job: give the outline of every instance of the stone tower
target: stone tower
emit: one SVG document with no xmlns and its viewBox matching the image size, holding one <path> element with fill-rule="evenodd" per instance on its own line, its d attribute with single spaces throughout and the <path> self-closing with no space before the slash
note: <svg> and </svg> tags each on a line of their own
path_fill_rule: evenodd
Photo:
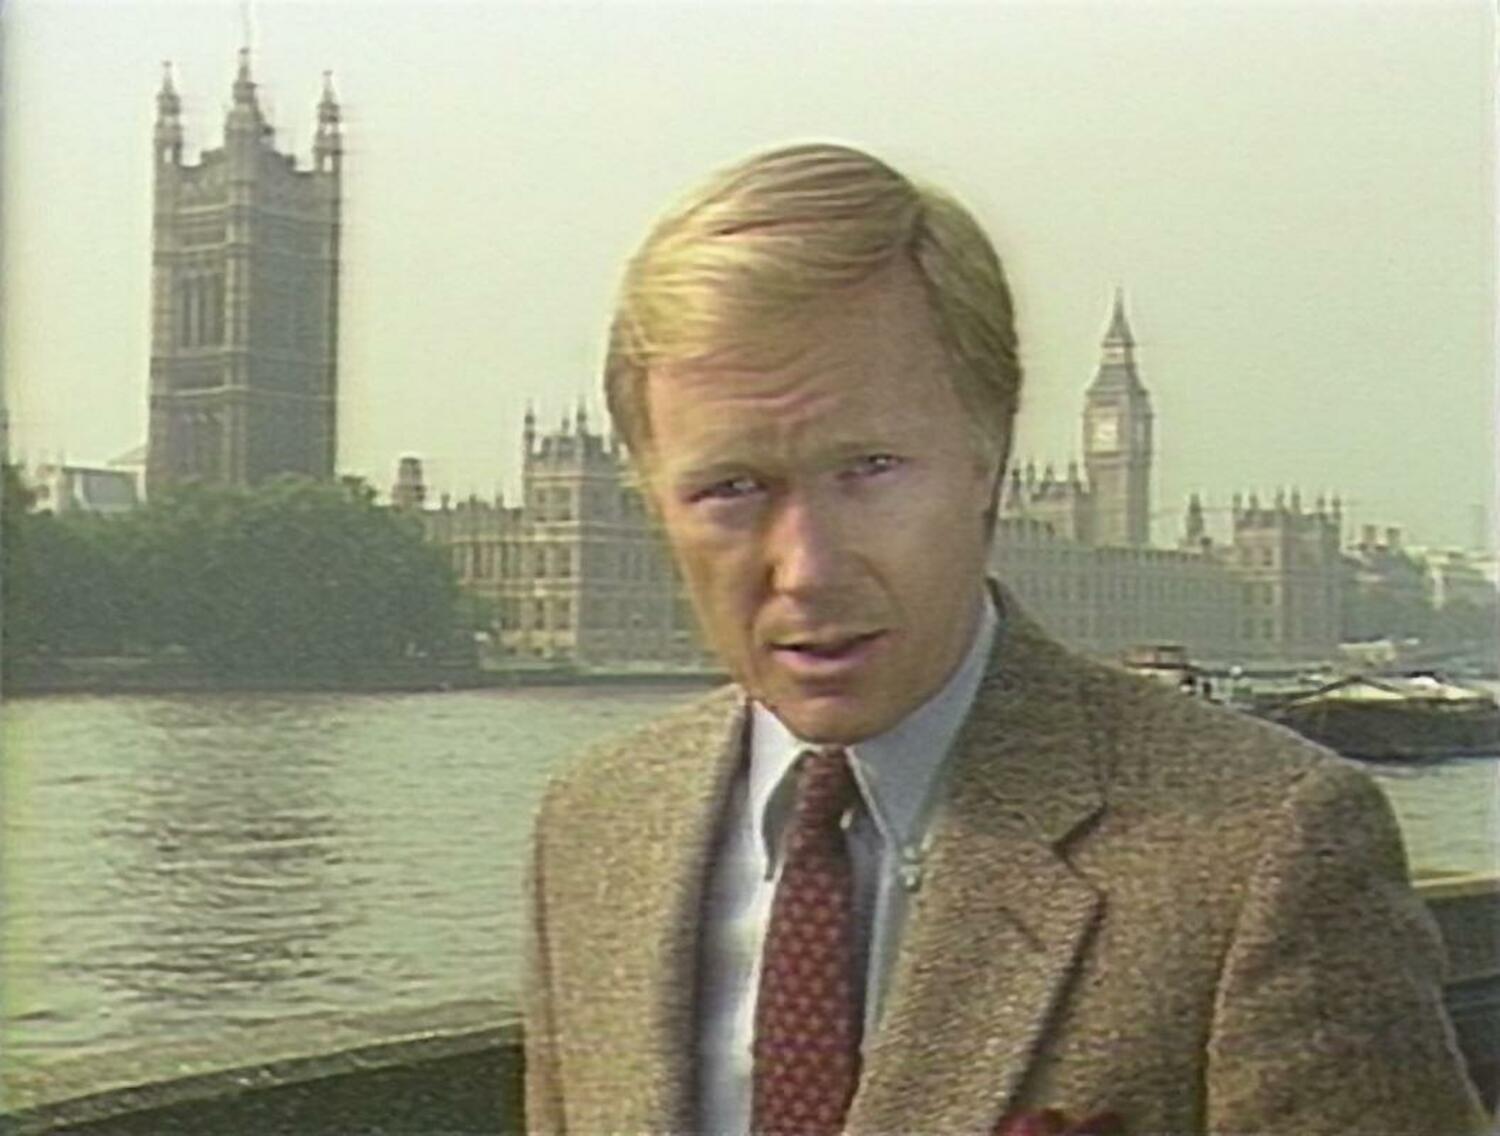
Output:
<svg viewBox="0 0 1500 1136">
<path fill-rule="evenodd" d="M 1184 530 L 1181 545 L 1184 549 L 1199 549 L 1204 547 L 1207 540 L 1204 510 L 1198 493 L 1194 492 L 1191 496 L 1185 513 Z"/>
<path fill-rule="evenodd" d="M 298 169 L 294 157 L 276 151 L 273 130 L 259 107 L 247 49 L 241 51 L 221 149 L 204 151 L 196 165 L 184 160 L 180 101 L 168 66 L 156 101 L 152 337 L 147 492 L 184 479 L 245 486 L 286 471 L 323 479 L 333 476 L 336 453 L 337 344 L 342 140 L 339 109 L 327 73 L 318 109 L 312 169 Z"/>
<path fill-rule="evenodd" d="M 393 508 L 403 511 L 419 511 L 425 507 L 427 492 L 421 459 L 417 456 L 407 455 L 399 459 L 397 479 L 391 491 L 391 503 Z"/>
<path fill-rule="evenodd" d="M 1153 417 L 1149 396 L 1138 375 L 1134 354 L 1135 344 L 1125 313 L 1122 293 L 1117 288 L 1110 322 L 1102 344 L 1102 360 L 1085 396 L 1083 416 L 1083 439 L 1086 469 L 1093 496 L 1094 539 L 1096 544 L 1140 547 L 1150 544 L 1150 483 L 1153 446 Z"/>
</svg>

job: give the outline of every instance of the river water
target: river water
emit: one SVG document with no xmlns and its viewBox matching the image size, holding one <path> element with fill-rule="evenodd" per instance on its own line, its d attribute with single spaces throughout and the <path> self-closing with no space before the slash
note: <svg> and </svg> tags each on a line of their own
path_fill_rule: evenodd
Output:
<svg viewBox="0 0 1500 1136">
<path fill-rule="evenodd" d="M 239 1028 L 315 1012 L 356 1013 L 514 995 L 518 975 L 520 880 L 530 817 L 549 771 L 594 738 L 624 729 L 702 691 L 613 687 L 366 695 L 66 696 L 15 700 L 4 707 L 3 890 L 0 1037 L 8 1059 L 35 1065 L 164 1040 L 223 1039 Z M 1496 758 L 1374 770 L 1393 801 L 1416 869 L 1494 871 L 1500 826 Z"/>
</svg>

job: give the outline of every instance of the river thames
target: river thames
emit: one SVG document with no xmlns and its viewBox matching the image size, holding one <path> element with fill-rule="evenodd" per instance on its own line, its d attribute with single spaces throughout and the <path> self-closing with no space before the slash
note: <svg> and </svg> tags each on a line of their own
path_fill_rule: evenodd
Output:
<svg viewBox="0 0 1500 1136">
<path fill-rule="evenodd" d="M 232 1039 L 235 1029 L 307 1014 L 414 1008 L 452 1001 L 512 998 L 518 981 L 520 883 L 530 817 L 549 772 L 590 740 L 623 729 L 702 692 L 703 688 L 576 687 L 395 695 L 295 694 L 23 697 L 4 707 L 3 1046 L 8 1060 L 33 1065 L 166 1041 Z M 1500 825 L 1497 791 L 1500 759 L 1483 758 L 1416 766 L 1371 767 L 1396 808 L 1416 870 L 1493 871 Z"/>
</svg>

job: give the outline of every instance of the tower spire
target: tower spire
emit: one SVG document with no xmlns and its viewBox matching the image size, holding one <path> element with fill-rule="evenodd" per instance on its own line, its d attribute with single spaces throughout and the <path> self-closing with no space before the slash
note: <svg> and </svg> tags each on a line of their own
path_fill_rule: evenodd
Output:
<svg viewBox="0 0 1500 1136">
<path fill-rule="evenodd" d="M 251 76 L 250 49 L 246 46 L 239 49 L 236 77 L 232 87 L 232 104 L 225 121 L 226 143 L 236 134 L 257 139 L 265 127 L 256 96 L 256 85 Z"/>
<path fill-rule="evenodd" d="M 1114 292 L 1111 320 L 1104 341 L 1106 345 L 1116 343 L 1133 347 L 1135 343 L 1125 312 L 1123 287 L 1116 285 Z"/>
<path fill-rule="evenodd" d="M 1115 289 L 1110 320 L 1102 342 L 1104 363 L 1134 364 L 1133 350 L 1136 344 L 1125 312 L 1123 288 L 1117 285 Z"/>
<path fill-rule="evenodd" d="M 334 90 L 331 71 L 324 71 L 322 95 L 317 107 L 317 125 L 314 143 L 314 163 L 317 170 L 338 173 L 340 168 L 342 155 L 341 111 Z"/>
<path fill-rule="evenodd" d="M 1205 534 L 1205 523 L 1203 507 L 1199 494 L 1195 492 L 1190 495 L 1185 521 L 1185 542 L 1190 546 L 1198 546 L 1202 541 Z"/>
<path fill-rule="evenodd" d="M 1103 338 L 1100 364 L 1092 389 L 1106 387 L 1132 390 L 1143 389 L 1136 371 L 1135 340 L 1126 314 L 1123 288 L 1116 286 L 1114 293 L 1109 321 Z"/>
<path fill-rule="evenodd" d="M 163 60 L 162 65 L 162 84 L 157 96 L 158 118 L 175 117 L 180 114 L 181 106 L 180 99 L 175 88 L 172 64 L 170 60 Z"/>
<path fill-rule="evenodd" d="M 163 61 L 163 81 L 157 96 L 157 116 L 154 135 L 157 160 L 159 164 L 168 163 L 178 166 L 181 162 L 183 134 L 181 122 L 181 102 L 174 85 L 171 61 Z"/>
<path fill-rule="evenodd" d="M 250 49 L 247 44 L 238 50 L 238 64 L 236 77 L 233 87 L 233 96 L 235 105 L 255 105 L 255 85 L 251 77 L 250 62 Z"/>
</svg>

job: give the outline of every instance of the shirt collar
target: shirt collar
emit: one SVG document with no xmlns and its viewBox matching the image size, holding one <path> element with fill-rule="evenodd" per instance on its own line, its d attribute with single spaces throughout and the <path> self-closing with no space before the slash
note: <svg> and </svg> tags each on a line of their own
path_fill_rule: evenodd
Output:
<svg viewBox="0 0 1500 1136">
<path fill-rule="evenodd" d="M 968 651 L 949 679 L 933 696 L 884 733 L 847 747 L 861 795 L 887 847 L 915 857 L 926 827 L 940 770 L 972 703 L 999 628 L 995 605 L 986 587 L 980 615 Z M 774 869 L 776 838 L 790 800 L 790 771 L 801 751 L 820 747 L 797 738 L 767 707 L 752 701 L 748 783 L 750 815 L 768 877 Z"/>
</svg>

